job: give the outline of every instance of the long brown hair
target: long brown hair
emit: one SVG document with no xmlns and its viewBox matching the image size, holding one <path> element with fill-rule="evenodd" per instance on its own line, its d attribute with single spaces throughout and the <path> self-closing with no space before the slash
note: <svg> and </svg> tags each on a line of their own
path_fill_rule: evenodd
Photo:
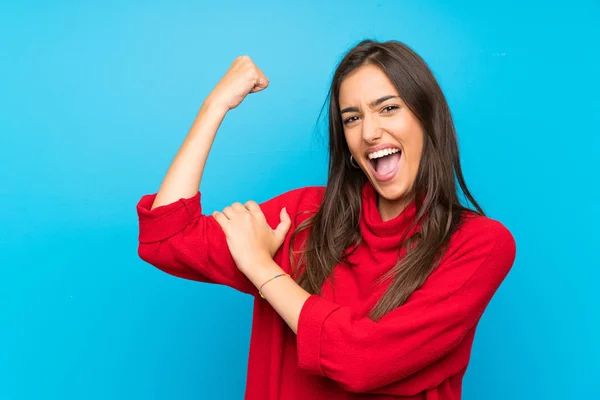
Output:
<svg viewBox="0 0 600 400">
<path fill-rule="evenodd" d="M 364 65 L 371 64 L 380 68 L 391 80 L 406 105 L 420 121 L 424 134 L 423 153 L 411 194 L 415 199 L 417 211 L 413 225 L 420 224 L 417 232 L 403 240 L 400 246 L 406 246 L 406 255 L 399 260 L 396 265 L 380 278 L 379 283 L 393 278 L 389 287 L 368 316 L 375 321 L 404 303 L 415 290 L 419 289 L 438 263 L 445 250 L 451 235 L 460 224 L 462 211 L 471 210 L 461 205 L 458 193 L 458 185 L 466 198 L 476 209 L 475 213 L 485 215 L 468 190 L 461 169 L 457 139 L 450 111 L 443 92 L 425 61 L 405 44 L 397 41 L 378 42 L 365 39 L 349 51 L 340 62 L 334 74 L 328 96 L 329 110 L 329 160 L 328 179 L 323 199 L 318 211 L 299 225 L 292 235 L 292 244 L 300 231 L 310 228 L 298 261 L 290 243 L 290 257 L 292 265 L 296 264 L 297 282 L 310 293 L 320 294 L 322 285 L 331 274 L 335 265 L 341 263 L 350 264 L 346 250 L 361 242 L 361 234 L 359 224 L 362 188 L 367 179 L 362 170 L 353 168 L 350 162 L 350 153 L 345 138 L 338 100 L 341 83 L 351 72 Z M 307 267 L 300 274 L 299 264 Z"/>
</svg>

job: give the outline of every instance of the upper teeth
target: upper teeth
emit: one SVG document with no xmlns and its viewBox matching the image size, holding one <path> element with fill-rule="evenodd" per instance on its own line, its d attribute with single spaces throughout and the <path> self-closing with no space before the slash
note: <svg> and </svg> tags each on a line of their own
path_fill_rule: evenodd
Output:
<svg viewBox="0 0 600 400">
<path fill-rule="evenodd" d="M 368 154 L 368 158 L 370 159 L 374 159 L 383 157 L 397 152 L 400 151 L 398 148 L 388 148 L 386 149 L 385 149 L 374 152 Z"/>
</svg>

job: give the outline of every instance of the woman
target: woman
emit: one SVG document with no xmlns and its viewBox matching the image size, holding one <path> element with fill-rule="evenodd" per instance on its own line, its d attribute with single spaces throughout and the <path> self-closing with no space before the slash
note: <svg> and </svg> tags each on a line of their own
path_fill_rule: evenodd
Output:
<svg viewBox="0 0 600 400">
<path fill-rule="evenodd" d="M 466 187 L 461 170 L 456 135 L 445 97 L 424 60 L 400 42 L 363 41 L 347 53 L 334 73 L 329 102 L 330 163 L 327 187 L 309 187 L 293 190 L 259 205 L 253 202 L 236 203 L 210 216 L 202 214 L 198 189 L 206 159 L 219 126 L 227 111 L 238 106 L 247 94 L 264 90 L 270 82 L 248 57 L 239 57 L 207 98 L 156 195 L 144 195 L 137 208 L 140 221 L 139 256 L 169 274 L 193 280 L 227 285 L 254 296 L 254 313 L 245 399 L 459 399 L 477 324 L 485 308 L 514 263 L 515 245 L 512 235 L 500 222 L 487 218 Z M 457 184 L 476 210 L 467 209 L 460 204 Z"/>
</svg>

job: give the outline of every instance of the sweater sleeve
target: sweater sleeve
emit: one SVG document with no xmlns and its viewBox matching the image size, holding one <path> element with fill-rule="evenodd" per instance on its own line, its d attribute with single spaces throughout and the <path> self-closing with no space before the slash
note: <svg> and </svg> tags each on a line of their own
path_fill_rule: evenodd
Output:
<svg viewBox="0 0 600 400">
<path fill-rule="evenodd" d="M 337 305 L 317 295 L 312 295 L 303 306 L 299 319 L 297 337 L 298 367 L 311 373 L 327 377 L 337 382 L 349 392 L 400 395 L 405 389 L 402 384 L 403 380 L 410 381 L 409 377 L 435 363 L 454 350 L 477 323 L 495 292 L 508 273 L 514 261 L 516 250 L 514 239 L 509 231 L 499 223 L 494 221 L 493 227 L 486 226 L 485 234 L 473 234 L 455 249 L 444 259 L 419 290 L 415 291 L 403 305 L 390 312 L 377 322 L 366 317 L 356 318 L 349 307 Z M 411 391 L 418 392 L 428 388 L 415 388 L 411 382 Z M 446 379 L 451 375 L 448 370 L 448 376 L 436 378 L 441 380 Z"/>
<path fill-rule="evenodd" d="M 202 214 L 201 195 L 199 191 L 194 197 L 182 198 L 170 204 L 157 207 L 151 210 L 156 194 L 144 195 L 136 206 L 139 222 L 139 237 L 138 254 L 141 259 L 169 274 L 186 279 L 202 282 L 225 285 L 242 292 L 252 294 L 256 292 L 254 285 L 239 271 L 230 253 L 223 230 L 212 216 Z M 295 201 L 300 188 L 280 195 L 261 204 L 260 206 L 270 226 L 274 228 L 279 222 L 279 212 L 285 205 L 290 211 L 295 209 Z"/>
</svg>

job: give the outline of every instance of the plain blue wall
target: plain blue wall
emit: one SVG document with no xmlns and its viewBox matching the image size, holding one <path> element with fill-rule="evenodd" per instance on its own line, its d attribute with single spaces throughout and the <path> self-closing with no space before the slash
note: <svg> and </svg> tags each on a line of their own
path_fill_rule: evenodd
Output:
<svg viewBox="0 0 600 400">
<path fill-rule="evenodd" d="M 138 259 L 136 202 L 143 194 L 155 192 L 203 100 L 237 55 L 249 54 L 272 81 L 267 91 L 251 96 L 225 119 L 211 154 L 202 186 L 205 211 L 211 211 L 238 200 L 264 200 L 290 188 L 326 182 L 325 142 L 315 125 L 335 63 L 343 52 L 364 37 L 401 40 L 415 48 L 432 67 L 447 95 L 459 133 L 465 175 L 473 192 L 490 216 L 500 220 L 512 230 L 519 248 L 515 267 L 482 318 L 464 386 L 465 400 L 598 398 L 592 379 L 600 377 L 599 312 L 599 152 L 600 140 L 598 22 L 600 15 L 598 1 L 498 1 L 488 4 L 478 1 L 337 1 L 302 2 L 176 1 L 14 2 L 0 7 L 0 399 L 240 399 L 244 393 L 252 300 L 230 289 L 172 278 Z"/>
</svg>

